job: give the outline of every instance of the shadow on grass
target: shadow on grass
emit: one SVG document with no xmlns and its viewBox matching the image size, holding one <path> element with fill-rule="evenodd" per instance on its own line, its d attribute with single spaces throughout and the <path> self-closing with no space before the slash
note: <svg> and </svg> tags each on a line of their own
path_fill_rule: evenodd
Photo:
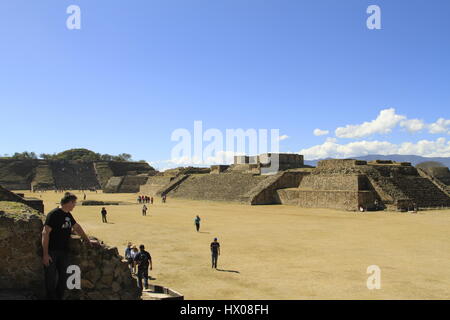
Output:
<svg viewBox="0 0 450 320">
<path fill-rule="evenodd" d="M 236 273 L 240 274 L 240 272 L 235 270 L 229 270 L 219 269 L 215 269 L 220 272 L 225 272 Z"/>
</svg>

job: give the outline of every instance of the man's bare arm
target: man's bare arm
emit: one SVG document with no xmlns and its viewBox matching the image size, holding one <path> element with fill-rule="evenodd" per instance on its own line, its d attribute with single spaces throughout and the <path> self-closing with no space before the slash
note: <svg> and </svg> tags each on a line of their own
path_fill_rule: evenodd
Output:
<svg viewBox="0 0 450 320">
<path fill-rule="evenodd" d="M 48 253 L 49 237 L 51 230 L 52 230 L 50 226 L 46 225 L 43 227 L 42 236 L 42 241 L 41 239 L 43 250 L 43 264 L 47 267 L 52 260 Z"/>
<path fill-rule="evenodd" d="M 90 240 L 80 225 L 77 223 L 72 227 L 74 232 L 82 238 L 83 240 L 87 244 L 91 245 L 91 241 Z"/>
</svg>

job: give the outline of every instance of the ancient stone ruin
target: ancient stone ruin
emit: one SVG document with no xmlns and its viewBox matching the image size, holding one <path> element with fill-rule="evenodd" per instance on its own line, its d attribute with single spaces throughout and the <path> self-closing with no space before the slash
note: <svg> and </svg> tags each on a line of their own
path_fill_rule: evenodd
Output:
<svg viewBox="0 0 450 320">
<path fill-rule="evenodd" d="M 145 162 L 94 161 L 54 160 L 28 160 L 0 159 L 0 184 L 10 190 L 73 190 L 102 189 L 111 186 L 107 188 L 111 192 L 135 192 L 139 191 L 139 185 L 145 183 L 148 176 L 157 173 L 154 169 Z M 113 183 L 117 180 L 121 183 Z"/>
<path fill-rule="evenodd" d="M 264 154 L 259 156 L 249 157 L 235 156 L 233 165 L 214 165 L 209 169 L 203 168 L 188 168 L 169 171 L 150 177 L 145 185 L 141 186 L 140 193 L 155 196 L 167 195 L 168 197 L 199 200 L 230 201 L 251 204 L 271 204 L 277 202 L 275 189 L 296 187 L 304 173 L 301 168 L 305 168 L 302 156 L 294 154 Z M 280 171 L 276 172 L 264 172 L 264 168 L 270 168 L 274 156 L 278 162 Z"/>
<path fill-rule="evenodd" d="M 173 198 L 237 202 L 254 205 L 261 204 L 286 204 L 304 207 L 330 208 L 357 211 L 361 206 L 366 210 L 382 209 L 397 210 L 405 210 L 413 208 L 443 208 L 450 207 L 449 181 L 450 175 L 448 168 L 433 168 L 427 172 L 421 169 L 417 169 L 409 163 L 401 163 L 380 160 L 368 162 L 349 159 L 336 159 L 320 161 L 316 169 L 303 165 L 303 156 L 292 154 L 265 154 L 258 156 L 236 156 L 232 165 L 212 165 L 209 171 L 178 170 L 160 173 L 149 178 L 146 184 L 140 187 L 140 193 L 155 196 L 166 195 Z M 279 164 L 277 173 L 263 170 L 270 167 L 275 158 Z"/>
<path fill-rule="evenodd" d="M 409 163 L 398 163 L 391 161 L 373 161 L 369 162 L 347 159 L 349 160 L 324 160 L 319 162 L 317 168 L 312 169 L 310 174 L 304 176 L 297 188 L 284 188 L 277 191 L 281 203 L 297 205 L 303 207 L 310 207 L 333 208 L 345 210 L 358 210 L 360 205 L 367 209 L 375 209 L 375 199 L 380 207 L 392 210 L 406 210 L 416 206 L 420 208 L 437 208 L 450 207 L 450 197 L 435 182 L 420 174 L 417 169 Z"/>
</svg>

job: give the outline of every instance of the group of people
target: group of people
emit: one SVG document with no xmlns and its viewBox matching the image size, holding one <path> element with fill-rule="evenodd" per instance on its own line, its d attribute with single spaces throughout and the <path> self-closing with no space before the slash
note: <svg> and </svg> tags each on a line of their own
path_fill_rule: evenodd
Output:
<svg viewBox="0 0 450 320">
<path fill-rule="evenodd" d="M 152 260 L 151 256 L 149 252 L 145 250 L 145 246 L 143 244 L 139 245 L 139 251 L 136 246 L 129 242 L 125 251 L 125 257 L 128 262 L 129 267 L 131 273 L 136 275 L 138 279 L 138 286 L 141 291 L 144 289 L 148 289 L 148 283 L 149 277 L 148 273 L 149 267 L 152 271 Z M 135 271 L 137 267 L 137 272 Z"/>
<path fill-rule="evenodd" d="M 91 246 L 99 245 L 97 241 L 89 239 L 82 228 L 74 219 L 71 212 L 76 206 L 77 198 L 73 193 L 66 192 L 60 202 L 61 206 L 48 213 L 46 219 L 42 233 L 43 261 L 45 268 L 45 275 L 47 294 L 47 299 L 62 299 L 66 286 L 68 259 L 68 243 L 72 232 L 77 233 L 86 245 Z M 130 242 L 125 250 L 125 254 L 131 273 L 137 276 L 139 290 L 148 289 L 149 279 L 149 270 L 153 270 L 152 261 L 152 257 L 143 244 L 139 245 L 139 249 Z M 210 245 L 212 268 L 217 268 L 218 257 L 220 256 L 220 244 L 215 237 L 213 241 Z M 107 223 L 107 211 L 105 207 L 101 207 L 102 223 Z M 197 215 L 194 221 L 197 233 L 200 229 L 201 217 Z"/>
<path fill-rule="evenodd" d="M 144 195 L 146 196 L 142 195 L 139 195 L 137 199 L 138 203 L 143 204 L 148 203 L 153 204 L 153 197 L 151 197 Z"/>
</svg>

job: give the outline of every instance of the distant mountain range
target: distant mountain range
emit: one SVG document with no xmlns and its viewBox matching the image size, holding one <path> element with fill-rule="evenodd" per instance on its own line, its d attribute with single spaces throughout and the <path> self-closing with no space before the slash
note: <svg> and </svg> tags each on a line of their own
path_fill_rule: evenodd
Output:
<svg viewBox="0 0 450 320">
<path fill-rule="evenodd" d="M 399 162 L 409 162 L 414 166 L 422 162 L 429 161 L 434 161 L 439 162 L 443 164 L 448 167 L 450 167 L 450 157 L 425 157 L 413 155 L 378 155 L 370 155 L 358 157 L 351 157 L 351 159 L 364 160 L 368 161 L 377 160 L 391 160 Z M 306 165 L 316 166 L 317 162 L 325 159 L 319 159 L 317 160 L 306 160 L 304 161 Z M 326 158 L 329 159 L 331 158 Z"/>
</svg>

